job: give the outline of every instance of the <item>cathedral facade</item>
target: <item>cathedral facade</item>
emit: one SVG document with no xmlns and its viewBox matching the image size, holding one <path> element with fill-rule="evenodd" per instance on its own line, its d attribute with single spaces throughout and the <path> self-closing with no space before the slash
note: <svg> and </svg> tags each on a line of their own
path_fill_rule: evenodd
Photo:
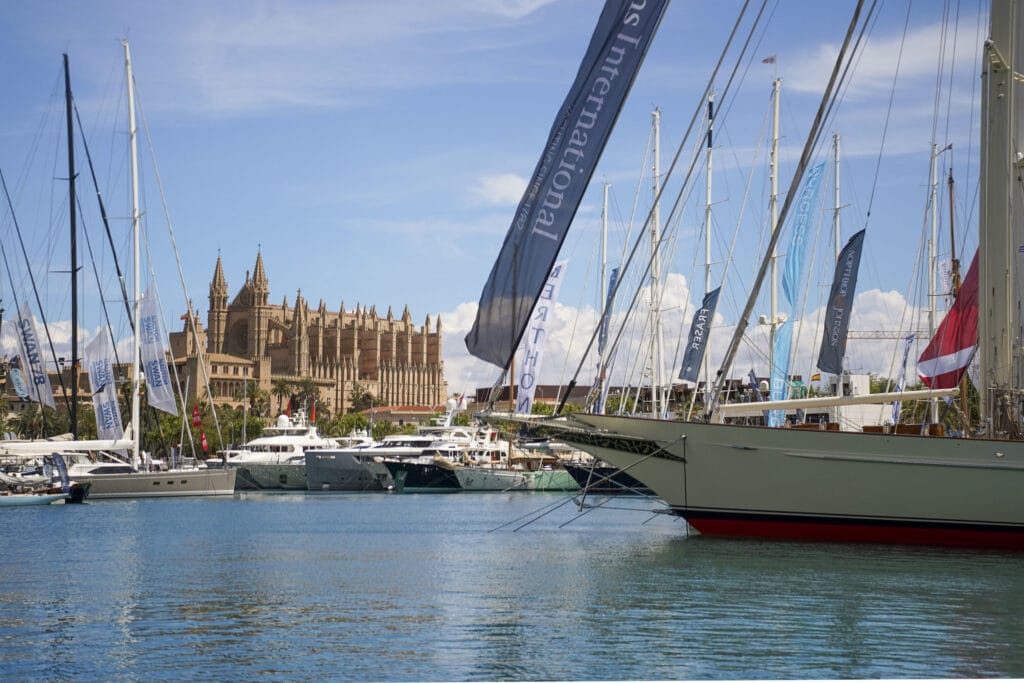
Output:
<svg viewBox="0 0 1024 683">
<path fill-rule="evenodd" d="M 260 251 L 251 276 L 247 270 L 245 283 L 230 302 L 222 262 L 218 256 L 209 292 L 209 306 L 206 329 L 192 311 L 183 316 L 184 329 L 170 334 L 171 352 L 189 401 L 212 399 L 217 405 L 241 405 L 246 383 L 254 383 L 270 395 L 277 379 L 290 383 L 295 394 L 300 383 L 311 381 L 318 388 L 318 408 L 337 415 L 349 412 L 357 395 L 369 392 L 377 405 L 443 406 L 448 393 L 443 371 L 440 316 L 432 327 L 429 315 L 421 326 L 414 325 L 407 306 L 400 317 L 395 319 L 390 308 L 384 318 L 378 315 L 375 307 L 346 311 L 343 303 L 338 311 L 328 311 L 322 299 L 314 310 L 298 290 L 292 307 L 285 296 L 281 304 L 269 304 L 269 285 Z"/>
</svg>

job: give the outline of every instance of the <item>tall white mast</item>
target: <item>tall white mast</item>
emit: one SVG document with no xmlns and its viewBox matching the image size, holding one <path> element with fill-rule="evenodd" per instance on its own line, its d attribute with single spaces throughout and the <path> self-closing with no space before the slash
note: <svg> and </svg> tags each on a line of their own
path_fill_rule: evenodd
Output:
<svg viewBox="0 0 1024 683">
<path fill-rule="evenodd" d="M 706 148 L 706 194 L 705 217 L 705 274 L 704 289 L 705 297 L 711 290 L 711 284 L 712 202 L 712 154 L 713 148 L 714 92 L 708 95 L 708 124 Z M 711 364 L 708 346 L 705 346 L 704 359 L 703 359 L 705 382 L 705 406 L 709 403 L 708 399 L 711 389 Z"/>
<path fill-rule="evenodd" d="M 599 293 L 598 309 L 600 313 L 597 324 L 602 327 L 605 323 L 605 316 L 609 314 L 607 307 L 607 284 L 606 279 L 607 257 L 608 202 L 609 192 L 609 185 L 606 181 L 603 186 L 602 219 L 602 226 L 600 252 Z M 598 396 L 603 398 L 605 390 L 604 385 L 606 381 L 604 347 L 600 345 L 598 357 Z M 602 414 L 605 409 L 603 402 L 599 397 L 599 403 Z"/>
<path fill-rule="evenodd" d="M 842 207 L 840 203 L 840 135 L 836 132 L 833 137 L 834 149 L 834 202 L 833 215 L 834 249 L 835 260 L 837 264 L 841 248 L 840 211 Z"/>
<path fill-rule="evenodd" d="M 659 197 L 661 189 L 660 178 L 660 110 L 656 108 L 652 114 L 653 128 L 653 194 L 655 201 L 652 211 L 651 228 L 651 241 L 652 255 L 650 281 L 651 349 L 650 353 L 651 371 L 651 394 L 653 414 L 658 417 L 663 416 L 664 410 L 661 394 L 663 381 L 662 372 L 662 360 L 660 306 L 660 269 L 658 249 L 660 228 Z"/>
<path fill-rule="evenodd" d="M 836 132 L 833 137 L 834 149 L 834 196 L 833 219 L 835 264 L 837 267 L 841 250 L 840 211 L 841 207 L 840 200 L 840 135 Z M 837 396 L 843 396 L 843 380 L 841 375 L 837 380 L 836 391 Z M 835 405 L 835 422 L 842 423 L 842 409 L 840 405 Z"/>
<path fill-rule="evenodd" d="M 133 462 L 139 462 L 141 429 L 140 420 L 140 347 L 139 332 L 140 290 L 139 275 L 140 271 L 139 226 L 138 170 L 134 94 L 134 84 L 129 45 L 127 41 L 121 41 L 124 48 L 128 99 L 129 132 L 131 175 L 133 251 L 134 257 L 134 278 L 132 369 L 132 410 Z"/>
<path fill-rule="evenodd" d="M 930 233 L 928 241 L 928 326 L 929 340 L 935 336 L 936 321 L 937 279 L 937 242 L 938 234 L 937 219 L 938 215 L 937 206 L 937 162 L 939 153 L 937 144 L 933 141 L 931 145 L 929 201 L 930 209 Z M 930 402 L 929 415 L 929 422 L 938 423 L 938 400 L 933 398 Z"/>
<path fill-rule="evenodd" d="M 776 78 L 773 82 L 773 111 L 772 144 L 770 163 L 770 234 L 774 234 L 777 225 L 778 215 L 778 156 L 779 134 L 779 100 L 781 80 Z M 771 255 L 770 268 L 770 306 L 769 335 L 769 377 L 772 373 L 775 365 L 774 348 L 775 335 L 779 320 L 777 304 L 777 249 L 773 246 Z"/>
</svg>

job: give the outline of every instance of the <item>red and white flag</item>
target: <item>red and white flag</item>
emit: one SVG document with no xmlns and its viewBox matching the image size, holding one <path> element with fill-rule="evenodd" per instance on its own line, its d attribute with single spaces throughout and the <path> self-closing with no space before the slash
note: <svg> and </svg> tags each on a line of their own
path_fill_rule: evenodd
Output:
<svg viewBox="0 0 1024 683">
<path fill-rule="evenodd" d="M 197 427 L 201 425 L 200 413 L 198 404 L 193 406 L 192 417 L 192 426 Z"/>
<path fill-rule="evenodd" d="M 205 435 L 205 430 L 201 430 L 200 437 L 201 448 L 205 452 L 209 452 L 209 446 L 206 434 Z"/>
<path fill-rule="evenodd" d="M 956 300 L 918 361 L 918 373 L 923 382 L 933 389 L 944 389 L 956 387 L 969 366 L 977 347 L 979 278 L 978 271 L 978 258 L 976 253 Z"/>
</svg>

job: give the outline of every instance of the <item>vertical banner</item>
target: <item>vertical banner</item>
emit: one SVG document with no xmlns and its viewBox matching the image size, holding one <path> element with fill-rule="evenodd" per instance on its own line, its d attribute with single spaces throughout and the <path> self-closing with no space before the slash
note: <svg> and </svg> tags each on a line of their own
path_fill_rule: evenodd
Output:
<svg viewBox="0 0 1024 683">
<path fill-rule="evenodd" d="M 690 382 L 696 382 L 699 374 L 720 291 L 720 287 L 707 293 L 704 298 L 700 307 L 695 313 L 692 321 L 685 353 L 679 379 Z"/>
<path fill-rule="evenodd" d="M 790 319 L 781 324 L 776 331 L 773 350 L 773 365 L 770 378 L 770 401 L 784 400 L 788 397 L 789 381 L 789 367 L 793 325 Z M 785 422 L 785 411 L 780 409 L 766 411 L 766 424 L 770 427 L 779 427 Z"/>
<path fill-rule="evenodd" d="M 865 231 L 861 231 L 852 236 L 839 255 L 825 313 L 825 326 L 816 367 L 824 371 L 839 375 L 842 373 L 842 365 L 846 347 L 848 330 Z"/>
<path fill-rule="evenodd" d="M 523 361 L 518 378 L 519 391 L 516 397 L 516 413 L 530 414 L 539 376 L 540 368 L 545 345 L 548 321 L 554 314 L 555 306 L 568 261 L 563 260 L 556 263 L 547 280 L 531 316 L 526 336 Z"/>
<path fill-rule="evenodd" d="M 192 427 L 199 427 L 201 423 L 200 410 L 198 404 L 193 406 L 192 415 Z"/>
<path fill-rule="evenodd" d="M 542 154 L 525 191 L 481 295 L 476 319 L 465 341 L 469 353 L 502 368 L 508 368 L 547 278 L 616 120 L 669 0 L 607 0 L 571 89 L 557 113 Z"/>
<path fill-rule="evenodd" d="M 30 309 L 27 303 L 22 306 L 14 324 L 19 346 L 22 372 L 29 391 L 29 395 L 31 399 L 52 409 L 56 407 L 49 378 L 45 369 L 41 344 Z"/>
<path fill-rule="evenodd" d="M 896 392 L 901 392 L 905 389 L 906 368 L 910 351 L 916 334 L 909 334 L 905 339 L 905 345 L 902 356 L 902 360 L 895 389 Z M 894 401 L 892 408 L 892 423 L 898 425 L 900 416 L 902 401 Z"/>
<path fill-rule="evenodd" d="M 147 400 L 149 405 L 172 415 L 178 415 L 163 341 L 163 327 L 160 320 L 156 298 L 152 291 L 147 291 L 140 302 L 139 327 L 142 366 L 144 370 L 147 389 Z"/>
<path fill-rule="evenodd" d="M 808 172 L 806 181 L 796 207 L 796 217 L 793 227 L 783 275 L 783 287 L 785 295 L 791 307 L 795 307 L 798 292 L 803 269 L 803 261 L 808 224 L 817 196 L 819 186 L 824 167 L 824 161 L 815 166 Z"/>
<path fill-rule="evenodd" d="M 122 423 L 113 369 L 113 348 L 107 332 L 103 330 L 84 348 L 84 358 L 89 380 L 90 391 L 92 395 L 97 427 L 97 434 L 99 439 L 120 439 L 123 435 Z"/>
</svg>

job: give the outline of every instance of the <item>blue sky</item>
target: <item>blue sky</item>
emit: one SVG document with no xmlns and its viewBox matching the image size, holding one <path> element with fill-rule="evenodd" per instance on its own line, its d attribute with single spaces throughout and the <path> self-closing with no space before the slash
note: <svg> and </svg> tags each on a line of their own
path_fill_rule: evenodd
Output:
<svg viewBox="0 0 1024 683">
<path fill-rule="evenodd" d="M 0 167 L 6 176 L 31 259 L 52 264 L 40 281 L 51 321 L 67 320 L 65 226 L 60 206 L 63 120 L 61 52 L 70 55 L 72 85 L 122 248 L 127 242 L 122 37 L 131 43 L 136 80 L 190 295 L 205 318 L 208 286 L 219 248 L 232 295 L 262 249 L 274 303 L 293 302 L 298 289 L 312 305 L 376 306 L 380 314 L 408 306 L 415 321 L 443 316 L 448 380 L 455 392 L 491 383 L 498 370 L 468 358 L 462 341 L 491 265 L 599 14 L 600 3 L 589 0 L 478 0 L 363 2 L 6 2 L 0 5 L 0 84 Z M 940 60 L 942 4 L 899 2 L 883 5 L 832 127 L 843 135 L 843 238 L 868 226 L 855 323 L 861 329 L 894 329 L 917 309 L 905 312 L 926 211 L 930 143 L 955 145 L 940 164 L 942 178 L 950 161 L 959 182 L 958 225 L 970 255 L 975 197 L 977 43 L 987 21 L 973 5 L 959 8 L 959 32 L 949 34 Z M 596 250 L 602 182 L 612 184 L 611 249 L 619 253 L 631 214 L 645 215 L 651 192 L 642 177 L 652 109 L 661 109 L 663 168 L 680 140 L 741 3 L 674 0 L 667 12 L 562 253 L 570 259 L 556 344 L 545 356 L 545 380 L 558 381 L 575 364 L 596 304 Z M 735 321 L 764 231 L 767 202 L 762 131 L 774 76 L 783 79 L 781 181 L 784 190 L 854 3 L 781 1 L 769 7 L 770 23 L 755 36 L 737 95 L 726 102 L 715 145 L 716 279 L 735 224 L 742 224 L 717 323 L 724 331 Z M 677 222 L 674 252 L 667 256 L 666 345 L 672 348 L 702 291 L 702 180 Z M 157 277 L 168 321 L 176 329 L 184 300 L 163 232 L 163 211 L 143 138 L 145 207 Z M 881 343 L 851 344 L 849 366 L 888 374 Z M 811 265 L 822 269 L 802 318 L 810 321 L 828 262 L 820 245 Z M 10 211 L 0 210 L 0 239 L 12 240 Z M 745 205 L 742 198 L 758 144 L 757 170 Z M 0 288 L 6 309 L 12 310 L 12 287 L 5 276 Z M 889 99 L 901 42 L 904 46 L 892 108 Z M 818 344 L 810 331 L 797 342 L 807 355 Z M 83 326 L 88 337 L 98 326 L 94 305 Z M 99 221 L 90 205 L 84 217 L 91 235 Z M 82 167 L 82 198 L 92 203 L 92 190 Z M 821 202 L 831 202 L 831 176 L 822 187 Z M 753 349 L 741 361 L 755 366 L 763 362 Z M 935 99 L 937 79 L 946 93 Z"/>
</svg>

